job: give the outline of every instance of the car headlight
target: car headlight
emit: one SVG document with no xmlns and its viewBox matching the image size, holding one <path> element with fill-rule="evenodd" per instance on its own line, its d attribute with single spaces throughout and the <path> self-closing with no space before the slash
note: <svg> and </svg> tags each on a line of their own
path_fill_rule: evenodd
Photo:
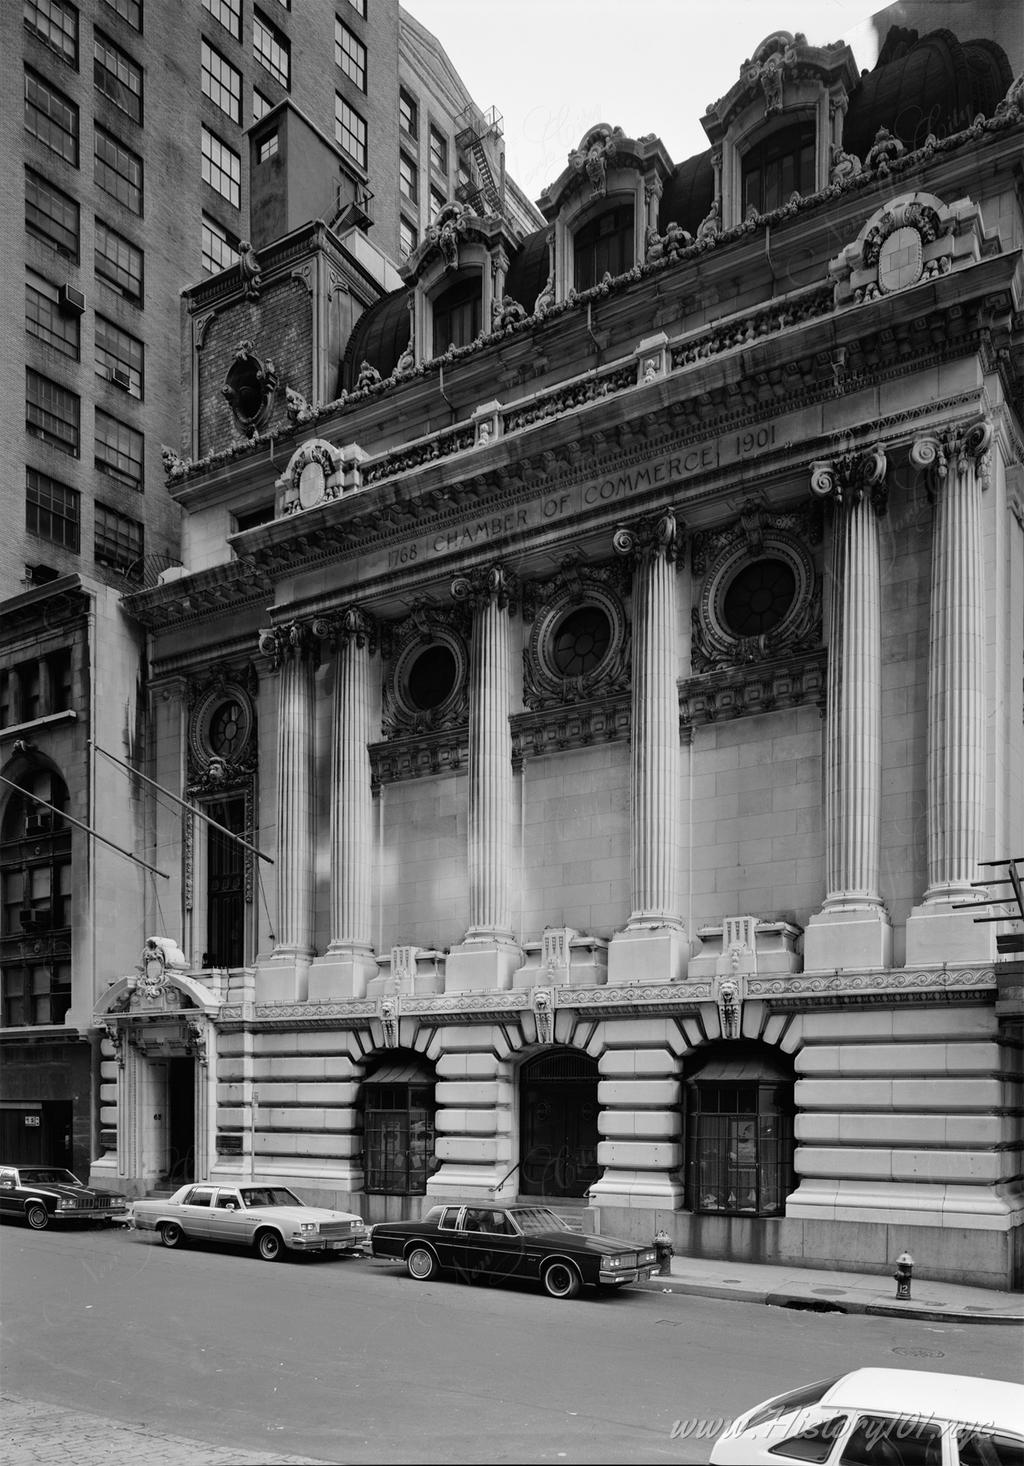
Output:
<svg viewBox="0 0 1024 1466">
<path fill-rule="evenodd" d="M 644 1263 L 654 1263 L 657 1259 L 656 1251 L 650 1250 L 642 1253 L 641 1260 Z"/>
<path fill-rule="evenodd" d="M 300 1223 L 300 1230 L 304 1233 L 316 1233 L 319 1229 L 319 1224 L 315 1222 L 304 1222 L 306 1221 Z"/>
<path fill-rule="evenodd" d="M 606 1267 L 613 1269 L 623 1266 L 623 1259 L 619 1256 L 606 1258 Z"/>
</svg>

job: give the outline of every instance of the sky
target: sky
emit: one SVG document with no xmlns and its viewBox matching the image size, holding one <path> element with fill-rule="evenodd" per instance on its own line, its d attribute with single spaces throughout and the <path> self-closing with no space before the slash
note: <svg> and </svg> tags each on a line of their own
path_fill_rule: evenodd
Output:
<svg viewBox="0 0 1024 1466">
<path fill-rule="evenodd" d="M 621 126 L 628 137 L 656 133 L 676 164 L 709 146 L 699 118 L 739 79 L 741 66 L 763 39 L 776 30 L 803 31 L 812 45 L 849 40 L 859 69 L 871 69 L 877 58 L 877 46 L 868 17 L 881 6 L 868 0 L 401 0 L 403 7 L 438 38 L 478 106 L 485 111 L 494 106 L 504 119 L 506 171 L 533 201 L 559 174 L 586 131 L 599 122 Z"/>
</svg>

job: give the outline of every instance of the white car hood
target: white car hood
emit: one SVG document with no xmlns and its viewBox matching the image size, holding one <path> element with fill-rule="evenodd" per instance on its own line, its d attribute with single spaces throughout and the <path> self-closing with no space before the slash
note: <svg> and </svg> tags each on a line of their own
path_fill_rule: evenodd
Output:
<svg viewBox="0 0 1024 1466">
<path fill-rule="evenodd" d="M 275 1221 L 289 1224 L 299 1227 L 301 1223 L 316 1223 L 321 1224 L 329 1222 L 351 1223 L 357 1228 L 361 1228 L 363 1224 L 362 1219 L 359 1215 L 326 1209 L 304 1206 L 269 1206 L 265 1207 L 245 1208 L 242 1214 L 250 1218 L 268 1222 Z"/>
</svg>

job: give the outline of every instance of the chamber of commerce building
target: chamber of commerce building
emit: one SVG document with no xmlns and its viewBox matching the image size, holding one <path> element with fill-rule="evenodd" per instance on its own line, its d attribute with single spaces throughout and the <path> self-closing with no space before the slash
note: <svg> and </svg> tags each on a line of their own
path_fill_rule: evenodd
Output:
<svg viewBox="0 0 1024 1466">
<path fill-rule="evenodd" d="M 679 1252 L 883 1271 L 907 1248 L 922 1275 L 1014 1286 L 1023 1278 L 1021 965 L 998 939 L 1017 929 L 1003 862 L 1024 852 L 1022 657 L 1024 653 L 1024 177 L 1024 85 L 994 42 L 891 30 L 874 69 L 863 74 L 849 46 L 773 32 L 703 118 L 708 150 L 677 164 L 659 137 L 596 118 L 540 201 L 544 228 L 450 197 L 402 268 L 403 288 L 373 300 L 356 257 L 307 207 L 336 151 L 289 99 L 251 127 L 253 248 L 184 297 L 189 446 L 165 453 L 168 489 L 185 514 L 183 564 L 123 601 L 148 641 L 144 777 L 187 802 L 185 810 L 150 785 L 149 892 L 143 961 L 112 980 L 93 1012 L 103 1051 L 95 1180 L 140 1194 L 171 1178 L 274 1180 L 377 1221 L 460 1199 L 548 1197 L 591 1229 L 647 1240 L 664 1229 Z"/>
</svg>

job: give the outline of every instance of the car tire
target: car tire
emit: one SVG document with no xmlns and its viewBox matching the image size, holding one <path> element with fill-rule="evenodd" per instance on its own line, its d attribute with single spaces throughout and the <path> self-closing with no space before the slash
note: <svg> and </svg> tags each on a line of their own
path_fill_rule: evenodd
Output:
<svg viewBox="0 0 1024 1466">
<path fill-rule="evenodd" d="M 50 1218 L 45 1206 L 39 1202 L 31 1202 L 26 1208 L 26 1220 L 29 1227 L 34 1230 L 44 1230 L 49 1226 Z"/>
<path fill-rule="evenodd" d="M 165 1247 L 173 1249 L 182 1247 L 185 1243 L 185 1236 L 179 1224 L 172 1222 L 164 1222 L 159 1228 L 160 1240 Z"/>
<path fill-rule="evenodd" d="M 550 1296 L 559 1299 L 571 1299 L 579 1293 L 581 1286 L 580 1274 L 573 1264 L 558 1259 L 544 1266 L 542 1277 L 544 1288 Z"/>
<path fill-rule="evenodd" d="M 409 1276 L 419 1281 L 429 1281 L 437 1277 L 440 1269 L 435 1255 L 430 1248 L 417 1244 L 412 1247 L 406 1257 L 406 1266 Z"/>
<path fill-rule="evenodd" d="M 281 1260 L 284 1254 L 284 1245 L 279 1234 L 270 1230 L 266 1230 L 259 1233 L 255 1240 L 255 1246 L 259 1259 L 270 1262 Z"/>
</svg>

